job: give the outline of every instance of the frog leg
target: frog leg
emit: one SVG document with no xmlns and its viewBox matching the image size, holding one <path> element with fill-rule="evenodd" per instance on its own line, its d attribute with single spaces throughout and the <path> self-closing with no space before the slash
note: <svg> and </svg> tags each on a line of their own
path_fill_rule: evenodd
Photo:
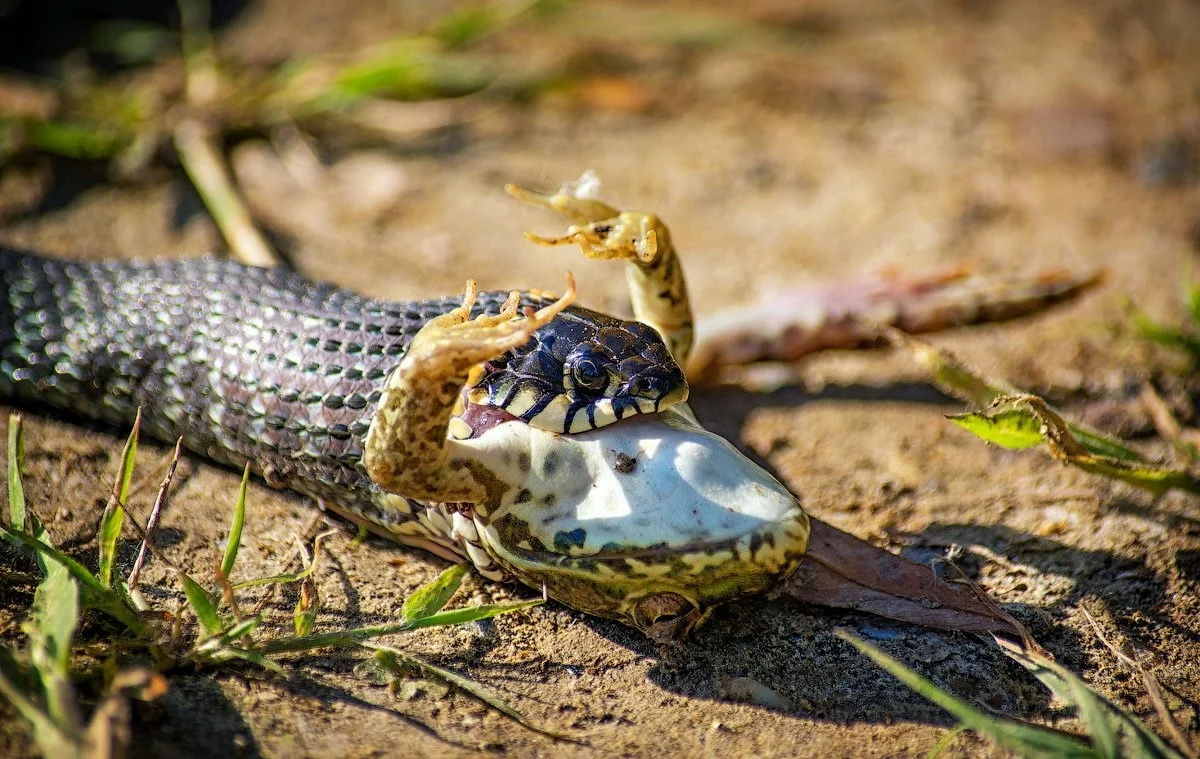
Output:
<svg viewBox="0 0 1200 759">
<path fill-rule="evenodd" d="M 561 298 L 535 312 L 530 308 L 519 314 L 520 293 L 513 291 L 498 314 L 469 318 L 477 294 L 475 281 L 468 281 L 462 306 L 427 322 L 416 335 L 398 366 L 390 374 L 364 442 L 363 464 L 370 479 L 385 491 L 414 499 L 450 503 L 485 503 L 495 480 L 464 444 L 448 437 L 449 426 L 472 369 L 526 343 L 532 335 L 572 302 L 576 293 L 573 278 L 568 274 L 568 288 Z"/>
<path fill-rule="evenodd" d="M 633 211 L 622 212 L 602 202 L 576 194 L 567 187 L 555 194 L 543 194 L 510 184 L 505 189 L 510 196 L 560 213 L 572 222 L 565 235 L 558 237 L 543 237 L 527 232 L 525 237 L 538 244 L 548 246 L 578 244 L 587 258 L 602 260 L 627 260 L 626 274 L 635 318 L 658 331 L 678 364 L 684 365 L 691 350 L 694 337 L 693 316 L 682 268 L 672 244 L 668 229 L 656 215 Z"/>
</svg>

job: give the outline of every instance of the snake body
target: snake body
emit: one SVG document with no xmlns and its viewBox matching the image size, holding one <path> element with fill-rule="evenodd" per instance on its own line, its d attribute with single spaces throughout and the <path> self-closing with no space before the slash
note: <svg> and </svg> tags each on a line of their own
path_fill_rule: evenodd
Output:
<svg viewBox="0 0 1200 759">
<path fill-rule="evenodd" d="M 407 544 L 453 559 L 467 558 L 489 579 L 516 579 L 586 612 L 620 619 L 655 636 L 683 635 L 722 602 L 766 588 L 795 569 L 807 545 L 807 518 L 795 497 L 723 440 L 699 427 L 685 405 L 688 385 L 655 328 L 527 294 L 525 317 L 512 316 L 512 293 L 478 293 L 470 314 L 498 314 L 497 318 L 466 321 L 459 297 L 396 303 L 367 297 L 281 269 L 258 269 L 215 258 L 144 262 L 67 262 L 0 246 L 0 401 L 44 404 L 119 427 L 129 427 L 140 410 L 143 433 L 238 469 L 248 465 L 270 484 L 314 497 L 350 519 Z M 369 465 L 383 428 L 402 434 L 389 442 L 405 452 L 408 440 L 421 440 L 434 455 L 443 444 L 456 451 L 448 466 L 464 466 L 487 487 L 485 499 L 465 503 L 413 499 L 402 489 L 384 488 Z M 465 386 L 413 369 L 459 349 L 454 340 L 482 339 L 522 321 L 537 326 L 472 369 Z M 414 394 L 417 417 L 394 417 L 388 399 L 395 392 Z M 445 347 L 428 350 L 430 334 Z M 405 465 L 419 467 L 427 460 L 418 456 Z"/>
<path fill-rule="evenodd" d="M 181 437 L 185 447 L 213 461 L 239 468 L 247 463 L 270 483 L 318 498 L 403 538 L 411 529 L 461 554 L 461 539 L 451 539 L 445 515 L 428 514 L 427 505 L 379 492 L 362 467 L 363 444 L 389 372 L 399 363 L 418 330 L 462 303 L 456 296 L 401 303 L 374 299 L 325 283 L 314 283 L 284 268 L 262 269 L 216 258 L 136 262 L 68 262 L 0 246 L 0 397 L 46 404 L 116 426 L 130 426 L 141 409 L 143 431 L 165 442 Z M 627 322 L 572 306 L 538 340 L 569 339 L 584 326 L 619 327 Z M 508 292 L 479 292 L 472 314 L 499 312 Z M 547 301 L 525 296 L 522 304 L 537 308 Z M 525 363 L 545 356 L 531 350 Z"/>
<path fill-rule="evenodd" d="M 266 482 L 314 497 L 357 523 L 449 559 L 468 558 L 485 577 L 516 579 L 583 612 L 619 619 L 660 640 L 686 634 L 722 603 L 771 588 L 797 569 L 806 551 L 810 527 L 799 498 L 723 439 L 701 427 L 685 403 L 689 390 L 679 365 L 693 356 L 693 316 L 681 267 L 666 226 L 654 214 L 618 210 L 591 197 L 582 179 L 548 195 L 509 185 L 509 194 L 565 216 L 573 223 L 562 237 L 526 236 L 544 245 L 577 244 L 587 258 L 624 261 L 635 322 L 571 306 L 574 285 L 560 298 L 492 292 L 403 303 L 373 299 L 281 269 L 257 269 L 214 258 L 156 262 L 66 262 L 0 246 L 0 401 L 44 403 L 120 427 L 131 425 L 140 409 L 144 432 L 238 469 L 249 464 Z M 1093 282 L 1054 278 L 998 294 L 964 288 L 925 305 L 924 328 L 1043 305 Z M 876 296 L 851 294 L 849 305 L 818 307 L 806 329 L 787 325 L 781 338 L 860 340 L 845 320 L 824 324 L 825 315 L 866 309 L 874 323 Z M 766 356 L 773 345 L 756 332 L 739 341 Z M 753 321 L 759 326 L 796 309 L 785 303 Z"/>
</svg>

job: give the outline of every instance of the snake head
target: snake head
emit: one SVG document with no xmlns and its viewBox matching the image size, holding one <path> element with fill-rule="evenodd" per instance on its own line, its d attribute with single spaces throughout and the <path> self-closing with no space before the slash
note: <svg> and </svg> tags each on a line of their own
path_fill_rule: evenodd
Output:
<svg viewBox="0 0 1200 759">
<path fill-rule="evenodd" d="M 484 551 L 513 577 L 582 612 L 619 619 L 660 640 L 685 636 L 719 605 L 743 595 L 767 590 L 796 569 L 808 543 L 808 520 L 796 497 L 722 438 L 699 427 L 685 403 L 663 413 L 640 415 L 596 430 L 567 435 L 553 433 L 516 421 L 501 423 L 466 443 L 502 486 L 496 489 L 490 503 L 475 506 L 472 517 Z"/>
<path fill-rule="evenodd" d="M 552 322 L 538 330 L 528 343 L 485 365 L 474 375 L 465 391 L 466 405 L 494 407 L 543 430 L 572 434 L 600 428 L 633 415 L 662 411 L 688 399 L 688 386 L 682 371 L 655 330 L 639 322 L 622 320 L 574 307 L 558 315 Z"/>
</svg>

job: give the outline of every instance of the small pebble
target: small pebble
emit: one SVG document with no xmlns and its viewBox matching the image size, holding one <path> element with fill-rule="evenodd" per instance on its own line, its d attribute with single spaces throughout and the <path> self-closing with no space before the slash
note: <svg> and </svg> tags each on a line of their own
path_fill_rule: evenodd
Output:
<svg viewBox="0 0 1200 759">
<path fill-rule="evenodd" d="M 1189 142 L 1181 136 L 1174 136 L 1143 148 L 1138 161 L 1137 171 L 1139 180 L 1148 187 L 1162 188 L 1183 186 L 1195 180 L 1200 173 L 1195 152 Z"/>
<path fill-rule="evenodd" d="M 1055 104 L 1030 109 L 1016 117 L 1014 135 L 1018 144 L 1030 155 L 1045 158 L 1076 158 L 1110 154 L 1114 148 L 1116 139 L 1115 129 L 1111 116 L 1098 107 L 1081 104 Z"/>
<path fill-rule="evenodd" d="M 894 627 L 884 625 L 866 624 L 859 627 L 859 631 L 865 636 L 871 639 L 877 640 L 888 641 L 904 637 L 904 633 Z"/>
<path fill-rule="evenodd" d="M 732 678 L 722 678 L 718 685 L 718 692 L 722 698 L 751 704 L 781 711 L 789 711 L 793 708 L 791 702 L 779 693 L 750 677 L 736 677 Z"/>
</svg>

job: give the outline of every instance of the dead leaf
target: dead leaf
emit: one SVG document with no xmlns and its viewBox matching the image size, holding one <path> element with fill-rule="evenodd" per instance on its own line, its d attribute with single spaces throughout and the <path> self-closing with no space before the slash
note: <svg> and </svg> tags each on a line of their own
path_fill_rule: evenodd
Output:
<svg viewBox="0 0 1200 759">
<path fill-rule="evenodd" d="M 816 519 L 810 518 L 810 539 L 806 557 L 800 568 L 783 586 L 782 594 L 804 603 L 851 609 L 937 629 L 979 633 L 990 632 L 1013 636 L 1023 641 L 1030 637 L 1019 623 L 971 587 L 956 587 L 937 577 L 931 567 L 890 553 Z"/>
</svg>

